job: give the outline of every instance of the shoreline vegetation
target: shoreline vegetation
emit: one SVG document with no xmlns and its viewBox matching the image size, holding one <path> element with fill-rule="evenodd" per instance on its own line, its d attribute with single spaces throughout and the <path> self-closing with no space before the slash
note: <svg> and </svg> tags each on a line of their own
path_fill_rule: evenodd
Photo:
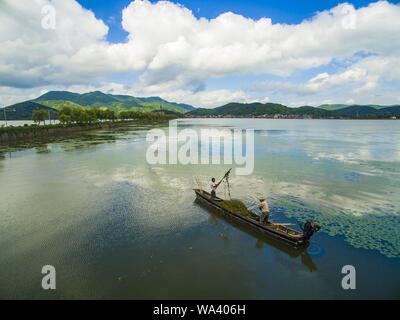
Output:
<svg viewBox="0 0 400 320">
<path fill-rule="evenodd" d="M 0 128 L 0 143 L 53 136 L 60 136 L 75 132 L 109 128 L 123 127 L 135 124 L 142 124 L 147 125 L 152 124 L 156 124 L 179 118 L 178 114 L 173 112 L 163 111 L 143 113 L 132 111 L 122 111 L 117 115 L 114 111 L 110 110 L 73 108 L 63 107 L 58 114 L 59 124 L 45 124 L 47 113 L 45 110 L 34 110 L 32 117 L 35 124 L 14 127 L 10 126 Z M 43 121 L 45 125 L 40 125 Z"/>
<path fill-rule="evenodd" d="M 292 108 L 280 104 L 272 103 L 252 103 L 248 104 L 236 103 L 231 103 L 224 106 L 212 109 L 207 109 L 201 108 L 185 113 L 184 117 L 191 118 L 251 118 L 274 119 L 309 119 L 356 120 L 382 120 L 386 119 L 395 120 L 400 118 L 400 105 L 388 106 L 366 106 L 358 105 L 339 107 L 341 109 L 334 109 L 336 105 L 330 105 L 324 106 L 326 109 L 307 106 Z M 331 108 L 333 110 L 327 110 Z"/>
</svg>

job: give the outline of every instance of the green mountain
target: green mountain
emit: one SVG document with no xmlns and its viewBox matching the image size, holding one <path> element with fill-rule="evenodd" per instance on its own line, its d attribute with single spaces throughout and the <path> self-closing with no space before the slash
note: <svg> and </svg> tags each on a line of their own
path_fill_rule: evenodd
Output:
<svg viewBox="0 0 400 320">
<path fill-rule="evenodd" d="M 108 94 L 98 91 L 82 94 L 65 91 L 51 91 L 33 100 L 23 102 L 10 106 L 6 107 L 6 115 L 8 120 L 31 120 L 33 111 L 39 109 L 44 109 L 54 112 L 55 117 L 60 109 L 65 106 L 71 107 L 92 108 L 106 108 L 117 112 L 125 110 L 130 110 L 142 112 L 149 112 L 162 110 L 170 112 L 174 114 L 183 114 L 196 108 L 186 104 L 180 104 L 167 101 L 158 97 L 141 98 L 125 95 L 114 95 Z M 4 120 L 4 111 L 0 108 L 0 120 Z"/>
<path fill-rule="evenodd" d="M 270 116 L 279 114 L 282 115 L 304 115 L 327 116 L 331 115 L 330 111 L 328 111 L 308 106 L 297 108 L 290 108 L 281 104 L 269 103 L 264 104 L 260 103 L 243 104 L 241 103 L 229 103 L 229 104 L 213 109 L 197 109 L 190 112 L 185 115 L 192 116 L 231 116 L 235 117 L 240 116 L 261 116 L 266 115 Z"/>
<path fill-rule="evenodd" d="M 395 116 L 400 118 L 400 105 L 390 106 L 362 105 L 323 105 L 319 107 L 305 106 L 297 108 L 290 108 L 281 104 L 271 103 L 264 104 L 260 103 L 242 104 L 244 103 L 232 103 L 213 109 L 196 109 L 189 105 L 169 102 L 161 98 L 157 97 L 140 98 L 126 95 L 116 95 L 106 94 L 98 91 L 82 94 L 74 93 L 66 91 L 53 91 L 45 94 L 36 99 L 20 103 L 6 107 L 7 119 L 12 120 L 31 120 L 33 110 L 42 109 L 48 110 L 54 112 L 55 117 L 58 110 L 65 106 L 73 107 L 92 108 L 107 108 L 117 112 L 124 110 L 130 110 L 142 112 L 155 112 L 161 110 L 167 111 L 176 114 L 185 114 L 189 117 L 208 117 L 212 116 L 217 117 L 247 117 L 251 116 L 260 117 L 264 116 L 271 117 L 278 115 L 285 117 L 340 118 L 359 118 L 372 119 L 389 118 Z M 0 120 L 4 119 L 4 114 L 0 108 Z"/>
<path fill-rule="evenodd" d="M 32 120 L 32 114 L 34 110 L 39 110 L 43 109 L 51 112 L 51 119 L 56 118 L 58 112 L 56 109 L 50 108 L 34 102 L 30 101 L 25 101 L 27 102 L 18 103 L 11 106 L 5 108 L 7 120 Z M 4 120 L 4 110 L 0 108 L 0 120 Z"/>
<path fill-rule="evenodd" d="M 349 106 L 335 110 L 328 110 L 321 108 L 317 108 L 309 106 L 305 106 L 297 108 L 292 108 L 279 104 L 269 103 L 265 104 L 257 103 L 246 104 L 236 103 L 232 103 L 213 109 L 198 109 L 188 112 L 185 116 L 192 117 L 246 117 L 253 116 L 258 117 L 263 116 L 272 117 L 270 116 L 280 115 L 284 117 L 303 117 L 307 116 L 315 118 L 361 118 L 370 119 L 389 118 L 393 116 L 400 117 L 400 106 L 385 107 L 380 109 L 377 109 L 370 106 Z"/>
<path fill-rule="evenodd" d="M 98 91 L 83 94 L 79 94 L 65 91 L 51 91 L 31 101 L 59 110 L 64 106 L 90 108 L 107 108 L 117 112 L 124 110 L 131 110 L 143 112 L 147 112 L 162 109 L 177 112 L 182 114 L 195 109 L 193 106 L 169 102 L 158 97 L 140 98 L 124 95 L 114 95 L 108 94 Z"/>
<path fill-rule="evenodd" d="M 212 109 L 208 109 L 200 108 L 187 113 L 187 115 L 196 116 L 233 116 L 254 115 L 256 116 L 265 114 L 266 111 L 268 114 L 284 112 L 288 108 L 282 105 L 269 103 L 268 104 L 254 103 L 248 104 L 236 103 L 229 103 L 229 104 L 216 108 Z"/>
<path fill-rule="evenodd" d="M 379 112 L 378 110 L 372 107 L 368 106 L 363 106 L 353 105 L 355 106 L 350 106 L 336 110 L 333 112 L 339 113 L 343 115 L 365 115 L 377 113 Z"/>
<path fill-rule="evenodd" d="M 338 109 L 332 110 L 335 114 L 343 116 L 358 117 L 365 117 L 370 118 L 374 117 L 379 118 L 383 118 L 387 117 L 394 116 L 398 117 L 400 113 L 400 106 L 398 105 L 389 106 L 371 105 L 341 105 L 346 107 Z M 335 106 L 340 106 L 339 104 Z"/>
<path fill-rule="evenodd" d="M 395 105 L 390 106 L 374 105 L 360 105 L 342 104 L 322 104 L 324 105 L 320 105 L 318 108 L 330 111 L 334 111 L 356 106 L 363 107 L 370 107 L 378 110 L 387 108 L 391 107 L 395 107 Z"/>
<path fill-rule="evenodd" d="M 324 105 L 320 105 L 318 108 L 330 111 L 339 110 L 347 107 L 350 105 L 342 104 L 322 104 Z"/>
</svg>

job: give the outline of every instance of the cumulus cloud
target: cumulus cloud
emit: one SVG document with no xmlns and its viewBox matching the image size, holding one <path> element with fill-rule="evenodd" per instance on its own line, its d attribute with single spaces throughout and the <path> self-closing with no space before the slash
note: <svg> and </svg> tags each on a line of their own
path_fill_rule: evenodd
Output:
<svg viewBox="0 0 400 320">
<path fill-rule="evenodd" d="M 93 43 L 102 42 L 108 31 L 108 27 L 101 21 L 95 18 L 94 14 L 90 11 L 83 9 L 77 2 L 69 0 L 55 0 L 50 2 L 46 0 L 23 0 L 19 1 L 3 0 L 0 5 L 0 58 L 1 62 L 0 69 L 0 85 L 5 86 L 27 88 L 56 83 L 68 84 L 76 81 L 85 76 L 85 71 L 78 68 L 70 68 L 71 59 L 83 48 Z M 43 7 L 51 4 L 56 10 L 56 30 L 44 29 L 41 22 L 45 16 L 41 12 Z M 92 61 L 90 69 L 92 76 L 96 74 L 96 62 Z"/>
<path fill-rule="evenodd" d="M 350 84 L 354 93 L 358 94 L 376 88 L 380 81 L 400 81 L 399 55 L 400 51 L 400 6 L 381 1 L 356 10 L 352 5 L 346 3 L 316 14 L 313 18 L 294 25 L 274 23 L 268 18 L 255 20 L 230 12 L 223 13 L 214 19 L 198 18 L 188 9 L 181 5 L 166 1 L 152 3 L 146 0 L 134 0 L 122 11 L 122 28 L 130 34 L 124 43 L 111 44 L 105 41 L 109 28 L 90 11 L 81 7 L 75 0 L 3 0 L 0 5 L 0 86 L 31 88 L 49 85 L 86 85 L 95 83 L 99 86 L 110 75 L 120 72 L 141 72 L 138 82 L 131 86 L 131 90 L 151 93 L 198 105 L 197 100 L 203 105 L 217 105 L 220 98 L 217 94 L 225 94 L 225 101 L 231 99 L 252 100 L 243 90 L 236 91 L 222 90 L 206 91 L 207 79 L 230 75 L 259 74 L 269 74 L 286 77 L 296 71 L 325 66 L 335 61 L 345 61 L 362 52 L 368 55 L 335 74 L 323 72 L 300 85 L 276 83 L 263 84 L 253 91 L 260 90 L 265 98 L 272 90 L 284 90 L 299 95 L 309 95 Z M 41 27 L 42 14 L 41 9 L 48 4 L 53 5 L 57 13 L 56 30 L 46 30 Z"/>
<path fill-rule="evenodd" d="M 351 98 L 347 100 L 346 103 L 347 104 L 354 104 L 355 102 L 356 101 L 352 98 Z"/>
<path fill-rule="evenodd" d="M 367 104 L 372 103 L 391 104 L 395 102 L 398 92 L 398 82 L 400 79 L 400 58 L 396 56 L 381 56 L 373 55 L 361 59 L 344 69 L 333 74 L 326 72 L 320 73 L 303 83 L 296 83 L 281 81 L 268 81 L 254 84 L 246 88 L 250 92 L 279 92 L 283 94 L 295 95 L 299 97 L 326 95 L 334 96 L 338 99 L 336 91 L 340 90 L 340 102 L 350 104 L 359 103 L 363 103 Z M 379 88 L 381 83 L 387 84 L 384 88 Z"/>
<path fill-rule="evenodd" d="M 330 10 L 319 13 L 312 19 L 297 25 L 272 24 L 269 18 L 254 20 L 229 12 L 223 14 L 214 19 L 197 19 L 187 8 L 165 1 L 154 4 L 147 1 L 134 1 L 123 11 L 123 26 L 130 34 L 130 40 L 125 46 L 134 49 L 143 48 L 139 59 L 146 60 L 148 69 L 153 70 L 160 70 L 174 65 L 198 72 L 206 72 L 209 76 L 251 72 L 286 75 L 296 70 L 312 68 L 329 63 L 333 58 L 348 57 L 360 51 L 373 52 L 380 55 L 395 55 L 399 53 L 398 32 L 400 32 L 400 7 L 384 1 L 378 2 L 356 11 L 352 5 L 342 4 Z"/>
<path fill-rule="evenodd" d="M 7 106 L 23 101 L 34 99 L 37 97 L 38 93 L 36 89 L 24 89 L 9 87 L 4 87 L 0 86 L 0 106 Z"/>
</svg>

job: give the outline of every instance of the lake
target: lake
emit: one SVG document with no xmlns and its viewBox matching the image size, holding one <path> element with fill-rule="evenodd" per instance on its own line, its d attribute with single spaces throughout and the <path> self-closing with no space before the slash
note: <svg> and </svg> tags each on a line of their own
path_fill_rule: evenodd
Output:
<svg viewBox="0 0 400 320">
<path fill-rule="evenodd" d="M 242 200 L 248 207 L 255 207 L 261 194 L 268 200 L 273 221 L 296 224 L 311 219 L 321 224 L 322 228 L 312 239 L 308 249 L 296 251 L 242 227 L 236 225 L 196 203 L 193 188 L 197 188 L 196 177 L 207 190 L 212 176 L 222 177 L 229 165 L 149 165 L 145 158 L 149 144 L 145 138 L 150 126 L 138 126 L 88 132 L 45 141 L 33 141 L 0 147 L 0 299 L 400 299 L 400 121 L 390 121 L 191 119 L 178 121 L 178 129 L 224 128 L 255 129 L 255 171 L 249 176 L 230 176 L 231 197 Z M 45 291 L 41 287 L 43 265 L 54 265 L 57 273 L 57 291 Z M 352 264 L 357 270 L 357 290 L 342 290 L 342 268 Z M 217 195 L 227 197 L 227 186 L 222 184 Z M 167 132 L 167 126 L 156 127 Z"/>
</svg>

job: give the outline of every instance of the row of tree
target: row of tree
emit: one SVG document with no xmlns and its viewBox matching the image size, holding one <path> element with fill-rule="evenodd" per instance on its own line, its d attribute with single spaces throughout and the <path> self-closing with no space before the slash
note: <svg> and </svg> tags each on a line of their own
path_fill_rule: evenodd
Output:
<svg viewBox="0 0 400 320">
<path fill-rule="evenodd" d="M 41 122 L 44 122 L 45 125 L 45 122 L 48 117 L 48 111 L 42 109 L 40 110 L 34 110 L 32 116 L 32 120 L 40 125 Z"/>
<path fill-rule="evenodd" d="M 103 121 L 107 120 L 109 121 L 113 121 L 117 119 L 117 117 L 114 111 L 108 109 L 86 108 L 88 109 L 78 108 L 72 108 L 65 106 L 59 111 L 58 119 L 61 123 L 66 124 L 76 123 L 79 124 L 90 124 L 98 122 L 99 120 Z"/>
<path fill-rule="evenodd" d="M 177 115 L 174 113 L 170 113 L 170 114 L 166 111 L 161 111 L 147 112 L 145 113 L 128 110 L 123 110 L 125 111 L 121 111 L 118 115 L 118 118 L 122 120 L 135 120 L 154 121 L 168 119 L 177 118 Z"/>
<path fill-rule="evenodd" d="M 58 118 L 61 124 L 92 124 L 101 121 L 114 121 L 118 119 L 123 120 L 137 120 L 150 121 L 165 120 L 175 118 L 177 117 L 175 115 L 167 114 L 160 112 L 152 112 L 146 113 L 131 111 L 121 111 L 118 115 L 113 111 L 109 109 L 87 108 L 88 109 L 80 108 L 73 108 L 65 106 L 58 112 Z M 31 118 L 37 123 L 45 122 L 45 121 L 48 116 L 48 112 L 45 110 L 34 110 Z"/>
</svg>

